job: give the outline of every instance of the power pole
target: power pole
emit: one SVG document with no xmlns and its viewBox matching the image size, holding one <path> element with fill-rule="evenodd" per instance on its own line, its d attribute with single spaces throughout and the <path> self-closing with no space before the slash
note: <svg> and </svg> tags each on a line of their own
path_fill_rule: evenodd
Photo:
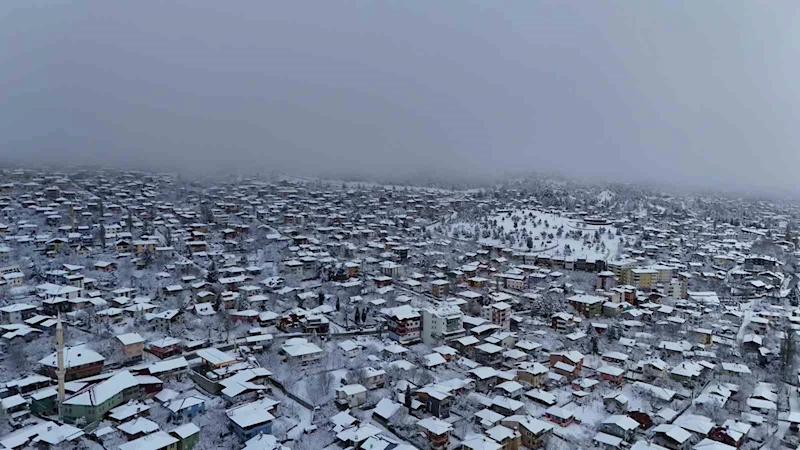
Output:
<svg viewBox="0 0 800 450">
<path fill-rule="evenodd" d="M 59 313 L 57 320 L 56 336 L 57 340 L 57 371 L 56 371 L 58 382 L 58 411 L 59 419 L 62 419 L 62 406 L 65 399 L 65 377 L 66 371 L 64 361 L 64 340 L 62 324 Z"/>
</svg>

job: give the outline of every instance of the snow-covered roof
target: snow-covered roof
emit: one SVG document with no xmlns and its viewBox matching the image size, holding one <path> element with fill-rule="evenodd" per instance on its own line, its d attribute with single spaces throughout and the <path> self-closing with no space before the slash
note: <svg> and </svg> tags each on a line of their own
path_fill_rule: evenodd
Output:
<svg viewBox="0 0 800 450">
<path fill-rule="evenodd" d="M 343 386 L 336 388 L 337 392 L 341 392 L 347 396 L 355 395 L 366 392 L 367 389 L 361 384 L 352 384 Z"/>
<path fill-rule="evenodd" d="M 91 364 L 104 361 L 104 357 L 96 352 L 83 345 L 68 347 L 64 348 L 64 364 L 66 368 Z M 50 367 L 57 367 L 57 354 L 55 352 L 40 360 L 39 364 Z"/>
<path fill-rule="evenodd" d="M 453 426 L 449 423 L 440 419 L 433 417 L 428 417 L 417 422 L 417 425 L 432 434 L 437 435 L 441 435 L 449 432 L 453 430 Z"/>
<path fill-rule="evenodd" d="M 599 432 L 593 437 L 593 441 L 597 442 L 604 445 L 608 447 L 612 447 L 616 448 L 620 447 L 620 446 L 623 441 L 623 439 L 616 436 L 600 432 Z"/>
<path fill-rule="evenodd" d="M 242 428 L 247 428 L 254 425 L 268 422 L 274 420 L 274 416 L 269 411 L 275 404 L 274 400 L 265 398 L 227 410 L 226 414 L 232 422 Z"/>
<path fill-rule="evenodd" d="M 532 417 L 527 415 L 514 415 L 503 419 L 504 424 L 510 422 L 519 424 L 519 425 L 535 435 L 538 435 L 549 430 L 553 429 L 553 425 L 547 422 Z"/>
<path fill-rule="evenodd" d="M 463 448 L 467 450 L 499 450 L 503 448 L 503 446 L 486 436 L 481 434 L 470 434 L 465 437 L 461 443 Z"/>
<path fill-rule="evenodd" d="M 605 424 L 615 425 L 623 430 L 628 431 L 633 430 L 639 427 L 639 423 L 632 418 L 626 415 L 613 415 L 606 418 L 602 423 Z"/>
<path fill-rule="evenodd" d="M 346 442 L 362 442 L 371 437 L 379 435 L 381 433 L 381 429 L 371 424 L 367 423 L 347 428 L 340 432 L 336 435 L 337 439 Z"/>
<path fill-rule="evenodd" d="M 245 442 L 245 446 L 242 450 L 288 450 L 288 448 L 282 445 L 275 436 L 268 434 L 259 434 Z"/>
<path fill-rule="evenodd" d="M 105 380 L 86 391 L 78 394 L 64 401 L 65 404 L 72 405 L 97 406 L 102 404 L 124 390 L 139 385 L 134 376 L 128 371 L 122 371 Z"/>
<path fill-rule="evenodd" d="M 606 301 L 606 297 L 591 295 L 584 294 L 580 294 L 568 298 L 567 301 L 590 305 L 595 304 L 602 303 Z"/>
<path fill-rule="evenodd" d="M 165 360 L 159 361 L 151 365 L 148 369 L 149 373 L 156 375 L 160 373 L 168 372 L 179 369 L 188 367 L 188 362 L 182 355 L 181 357 Z"/>
<path fill-rule="evenodd" d="M 196 406 L 204 403 L 205 399 L 195 396 L 191 396 L 186 398 L 173 400 L 166 404 L 166 408 L 173 412 L 178 412 L 182 410 Z"/>
<path fill-rule="evenodd" d="M 402 405 L 387 398 L 382 398 L 375 407 L 373 413 L 385 419 L 391 418 L 402 406 Z"/>
<path fill-rule="evenodd" d="M 540 402 L 549 405 L 554 405 L 557 401 L 557 397 L 553 394 L 549 392 L 536 388 L 526 391 L 525 395 Z"/>
<path fill-rule="evenodd" d="M 163 431 L 157 431 L 157 432 L 150 434 L 129 442 L 119 445 L 118 450 L 159 450 L 165 448 L 178 442 L 178 439 Z"/>
<path fill-rule="evenodd" d="M 303 338 L 293 338 L 287 340 L 281 347 L 284 352 L 292 357 L 296 357 L 323 352 L 321 348 L 315 344 L 310 342 Z"/>
<path fill-rule="evenodd" d="M 442 355 L 438 353 L 432 353 L 424 356 L 425 362 L 425 367 L 434 367 L 446 363 L 446 361 Z"/>
<path fill-rule="evenodd" d="M 217 366 L 232 363 L 236 361 L 235 357 L 212 347 L 208 348 L 202 349 L 196 351 L 196 355 L 208 363 Z"/>
<path fill-rule="evenodd" d="M 737 447 L 731 446 L 718 441 L 713 440 L 705 438 L 699 442 L 692 447 L 693 450 L 736 450 Z"/>
<path fill-rule="evenodd" d="M 200 432 L 200 428 L 196 425 L 192 423 L 186 423 L 172 430 L 170 433 L 176 434 L 178 436 L 182 439 L 185 439 L 191 436 Z"/>
<path fill-rule="evenodd" d="M 400 306 L 382 311 L 388 317 L 393 318 L 397 320 L 409 320 L 419 318 L 420 316 L 419 312 L 416 309 L 409 305 Z"/>
<path fill-rule="evenodd" d="M 159 428 L 158 424 L 144 417 L 138 417 L 138 418 L 128 421 L 117 426 L 118 429 L 129 435 L 148 434 L 158 430 Z"/>
<path fill-rule="evenodd" d="M 485 366 L 481 366 L 483 367 L 478 367 L 470 370 L 467 372 L 482 380 L 497 376 L 497 370 L 491 367 Z"/>
</svg>

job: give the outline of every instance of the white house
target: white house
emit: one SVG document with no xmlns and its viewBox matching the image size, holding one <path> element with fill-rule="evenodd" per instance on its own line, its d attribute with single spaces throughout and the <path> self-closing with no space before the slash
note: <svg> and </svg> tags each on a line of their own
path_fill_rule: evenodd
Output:
<svg viewBox="0 0 800 450">
<path fill-rule="evenodd" d="M 441 306 L 437 308 L 426 308 L 422 310 L 422 326 L 423 340 L 429 342 L 435 339 L 450 339 L 459 337 L 464 335 L 465 331 L 463 325 L 463 313 L 457 306 Z"/>
<path fill-rule="evenodd" d="M 281 346 L 281 351 L 286 354 L 289 361 L 296 362 L 303 364 L 307 364 L 322 358 L 324 355 L 324 351 L 315 344 L 303 338 L 293 338 L 288 340 Z"/>
<path fill-rule="evenodd" d="M 366 401 L 366 395 L 367 389 L 363 386 L 359 384 L 351 384 L 340 387 L 336 389 L 336 402 L 342 405 L 346 405 L 351 408 L 362 406 Z"/>
</svg>

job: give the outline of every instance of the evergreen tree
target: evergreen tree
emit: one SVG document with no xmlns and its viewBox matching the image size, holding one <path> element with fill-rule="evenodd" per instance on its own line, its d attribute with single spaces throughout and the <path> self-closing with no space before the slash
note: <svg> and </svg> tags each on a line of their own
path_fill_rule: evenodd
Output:
<svg viewBox="0 0 800 450">
<path fill-rule="evenodd" d="M 99 236 L 101 245 L 105 250 L 106 242 L 106 231 L 104 226 L 101 222 L 99 230 Z"/>
<path fill-rule="evenodd" d="M 412 406 L 412 398 L 411 394 L 410 385 L 407 384 L 405 392 L 404 401 L 406 407 L 409 411 L 410 413 Z"/>
<path fill-rule="evenodd" d="M 218 280 L 218 275 L 215 262 L 212 258 L 211 264 L 206 275 L 206 281 L 210 283 L 216 283 Z"/>
<path fill-rule="evenodd" d="M 324 304 L 325 296 L 324 294 L 320 292 L 318 295 L 318 302 L 319 306 L 323 305 Z"/>
<path fill-rule="evenodd" d="M 793 367 L 793 360 L 796 349 L 796 344 L 793 330 L 786 330 L 786 336 L 781 343 L 779 358 L 781 380 L 785 382 L 792 382 L 794 372 Z"/>
</svg>

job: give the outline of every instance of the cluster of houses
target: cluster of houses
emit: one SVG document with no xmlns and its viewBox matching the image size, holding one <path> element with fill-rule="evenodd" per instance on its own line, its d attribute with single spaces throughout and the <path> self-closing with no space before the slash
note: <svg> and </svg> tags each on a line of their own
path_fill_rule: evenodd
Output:
<svg viewBox="0 0 800 450">
<path fill-rule="evenodd" d="M 189 450 L 203 439 L 227 439 L 227 446 L 252 450 L 290 449 L 298 439 L 319 439 L 321 449 L 411 450 L 416 449 L 508 450 L 550 448 L 717 450 L 797 443 L 800 412 L 793 409 L 796 392 L 779 377 L 798 377 L 791 354 L 800 317 L 796 275 L 783 270 L 796 255 L 789 214 L 762 211 L 763 226 L 744 226 L 666 213 L 664 209 L 603 212 L 589 201 L 557 209 L 512 189 L 494 193 L 246 180 L 209 185 L 180 183 L 170 175 L 125 172 L 56 174 L 7 169 L 0 172 L 0 341 L 4 379 L 0 379 L 0 396 L 7 433 L 0 437 L 0 448 L 8 450 L 72 443 L 124 450 Z M 613 236 L 619 251 L 601 255 L 557 254 L 490 238 L 463 239 L 443 233 L 437 224 L 461 216 L 509 215 L 538 209 L 579 231 Z M 336 374 L 325 405 L 292 386 L 325 372 Z M 223 416 L 222 433 L 196 426 L 213 411 Z M 560 237 L 543 235 L 542 246 L 554 249 Z M 304 410 L 288 432 L 285 425 L 296 408 Z M 68 341 L 57 349 L 63 326 Z"/>
</svg>

